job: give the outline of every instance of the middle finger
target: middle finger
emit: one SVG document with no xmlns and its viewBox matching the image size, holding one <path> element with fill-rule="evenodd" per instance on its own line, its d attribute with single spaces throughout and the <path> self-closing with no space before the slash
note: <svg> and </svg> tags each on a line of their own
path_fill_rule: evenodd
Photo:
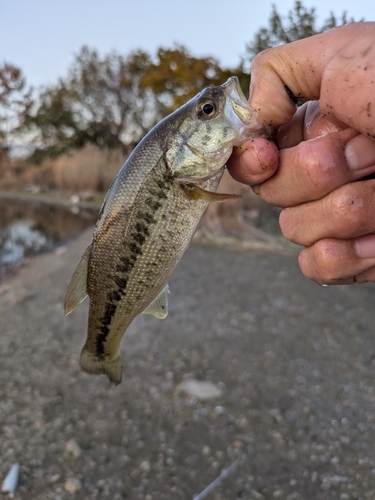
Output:
<svg viewBox="0 0 375 500">
<path fill-rule="evenodd" d="M 280 226 L 284 236 L 295 243 L 308 247 L 317 241 L 326 238 L 348 239 L 375 232 L 375 179 L 356 182 L 347 184 L 337 189 L 320 200 L 303 204 L 295 207 L 285 208 L 280 215 Z"/>
<path fill-rule="evenodd" d="M 282 207 L 293 206 L 312 201 L 318 200 L 334 190 L 348 183 L 362 178 L 375 171 L 375 141 L 362 135 L 351 129 L 335 132 L 301 143 L 294 147 L 280 151 L 280 163 L 279 168 L 275 175 L 266 181 L 260 186 L 259 193 L 262 199 L 271 204 Z"/>
</svg>

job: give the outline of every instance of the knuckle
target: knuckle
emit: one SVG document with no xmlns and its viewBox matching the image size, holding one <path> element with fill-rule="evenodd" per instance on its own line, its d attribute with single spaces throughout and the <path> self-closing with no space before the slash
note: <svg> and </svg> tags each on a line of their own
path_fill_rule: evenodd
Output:
<svg viewBox="0 0 375 500">
<path fill-rule="evenodd" d="M 332 207 L 332 212 L 335 213 L 338 220 L 344 220 L 348 231 L 355 231 L 354 235 L 358 235 L 368 230 L 374 229 L 375 220 L 374 215 L 374 188 L 368 183 L 362 182 L 348 184 L 332 193 L 332 197 L 331 201 Z"/>
<path fill-rule="evenodd" d="M 251 69 L 256 69 L 254 68 L 260 67 L 264 64 L 268 64 L 269 56 L 269 54 L 268 54 L 271 49 L 267 49 L 257 54 L 253 59 L 251 65 Z"/>
<path fill-rule="evenodd" d="M 341 278 L 346 269 L 342 269 L 343 265 L 342 254 L 339 243 L 337 241 L 329 239 L 321 239 L 313 245 L 314 256 L 316 272 L 322 282 L 331 282 Z"/>
<path fill-rule="evenodd" d="M 284 237 L 292 242 L 295 239 L 296 225 L 294 222 L 293 209 L 289 208 L 284 208 L 281 212 L 279 216 L 279 223 L 281 231 Z"/>
<path fill-rule="evenodd" d="M 327 161 L 321 151 L 317 155 L 317 145 L 312 141 L 306 141 L 295 147 L 295 152 L 296 156 L 293 160 L 295 167 L 295 183 L 298 187 L 298 190 L 305 193 L 306 201 L 319 198 L 326 193 L 327 174 L 325 162 Z"/>
</svg>

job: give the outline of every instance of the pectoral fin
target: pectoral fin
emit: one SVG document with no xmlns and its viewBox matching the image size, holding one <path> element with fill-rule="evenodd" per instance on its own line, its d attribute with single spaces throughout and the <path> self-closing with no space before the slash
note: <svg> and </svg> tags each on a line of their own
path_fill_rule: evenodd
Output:
<svg viewBox="0 0 375 500">
<path fill-rule="evenodd" d="M 195 184 L 189 182 L 185 182 L 180 184 L 186 196 L 190 200 L 202 200 L 210 202 L 219 202 L 236 199 L 241 197 L 239 195 L 219 193 L 208 191 L 200 187 Z"/>
<path fill-rule="evenodd" d="M 143 312 L 142 314 L 149 314 L 153 315 L 159 319 L 163 319 L 167 316 L 168 312 L 168 305 L 167 294 L 170 293 L 168 284 L 162 291 L 154 300 Z"/>
<path fill-rule="evenodd" d="M 87 282 L 88 268 L 92 247 L 91 243 L 86 249 L 80 260 L 74 273 L 69 284 L 65 300 L 65 314 L 69 314 L 85 299 L 88 294 L 87 289 Z"/>
</svg>

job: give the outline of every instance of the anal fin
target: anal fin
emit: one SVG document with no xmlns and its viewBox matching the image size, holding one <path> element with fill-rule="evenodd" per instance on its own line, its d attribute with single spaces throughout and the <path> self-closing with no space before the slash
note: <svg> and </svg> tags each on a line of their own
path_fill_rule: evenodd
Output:
<svg viewBox="0 0 375 500">
<path fill-rule="evenodd" d="M 74 272 L 69 285 L 68 288 L 65 300 L 65 314 L 69 314 L 86 298 L 88 294 L 87 289 L 87 283 L 88 267 L 91 255 L 92 245 L 91 243 L 86 249 L 79 262 L 75 271 Z"/>
<path fill-rule="evenodd" d="M 164 319 L 168 314 L 168 301 L 167 294 L 170 293 L 168 283 L 160 293 L 143 312 L 142 314 L 149 314 L 153 315 L 159 319 Z"/>
</svg>

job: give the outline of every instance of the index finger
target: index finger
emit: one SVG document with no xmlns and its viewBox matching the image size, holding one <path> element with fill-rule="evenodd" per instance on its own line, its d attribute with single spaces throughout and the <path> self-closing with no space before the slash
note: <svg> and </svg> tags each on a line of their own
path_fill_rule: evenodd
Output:
<svg viewBox="0 0 375 500">
<path fill-rule="evenodd" d="M 325 70 L 336 56 L 344 59 L 346 50 L 351 57 L 353 50 L 350 46 L 355 40 L 360 50 L 366 44 L 371 47 L 375 34 L 375 23 L 352 23 L 352 24 L 331 30 L 324 33 L 265 51 L 259 54 L 254 58 L 251 68 L 250 101 L 251 106 L 258 111 L 260 118 L 275 129 L 288 122 L 295 113 L 296 105 L 291 98 L 291 94 L 295 101 L 304 101 L 321 99 L 321 104 L 327 113 L 330 113 L 325 100 L 329 99 L 329 94 L 337 94 L 337 90 L 345 87 L 345 77 L 350 75 L 353 82 L 353 68 L 342 63 L 343 70 L 335 74 L 330 73 L 329 86 L 324 89 L 328 91 L 328 95 L 321 95 L 322 85 Z M 355 100 L 355 94 L 363 93 L 363 85 L 358 89 L 355 85 L 350 88 Z M 369 64 L 368 71 L 374 72 L 374 66 Z M 339 118 L 346 123 L 345 114 Z M 370 60 L 372 54 L 364 54 Z M 341 107 L 345 108 L 345 102 L 341 102 Z M 349 124 L 353 128 L 353 121 Z"/>
</svg>

